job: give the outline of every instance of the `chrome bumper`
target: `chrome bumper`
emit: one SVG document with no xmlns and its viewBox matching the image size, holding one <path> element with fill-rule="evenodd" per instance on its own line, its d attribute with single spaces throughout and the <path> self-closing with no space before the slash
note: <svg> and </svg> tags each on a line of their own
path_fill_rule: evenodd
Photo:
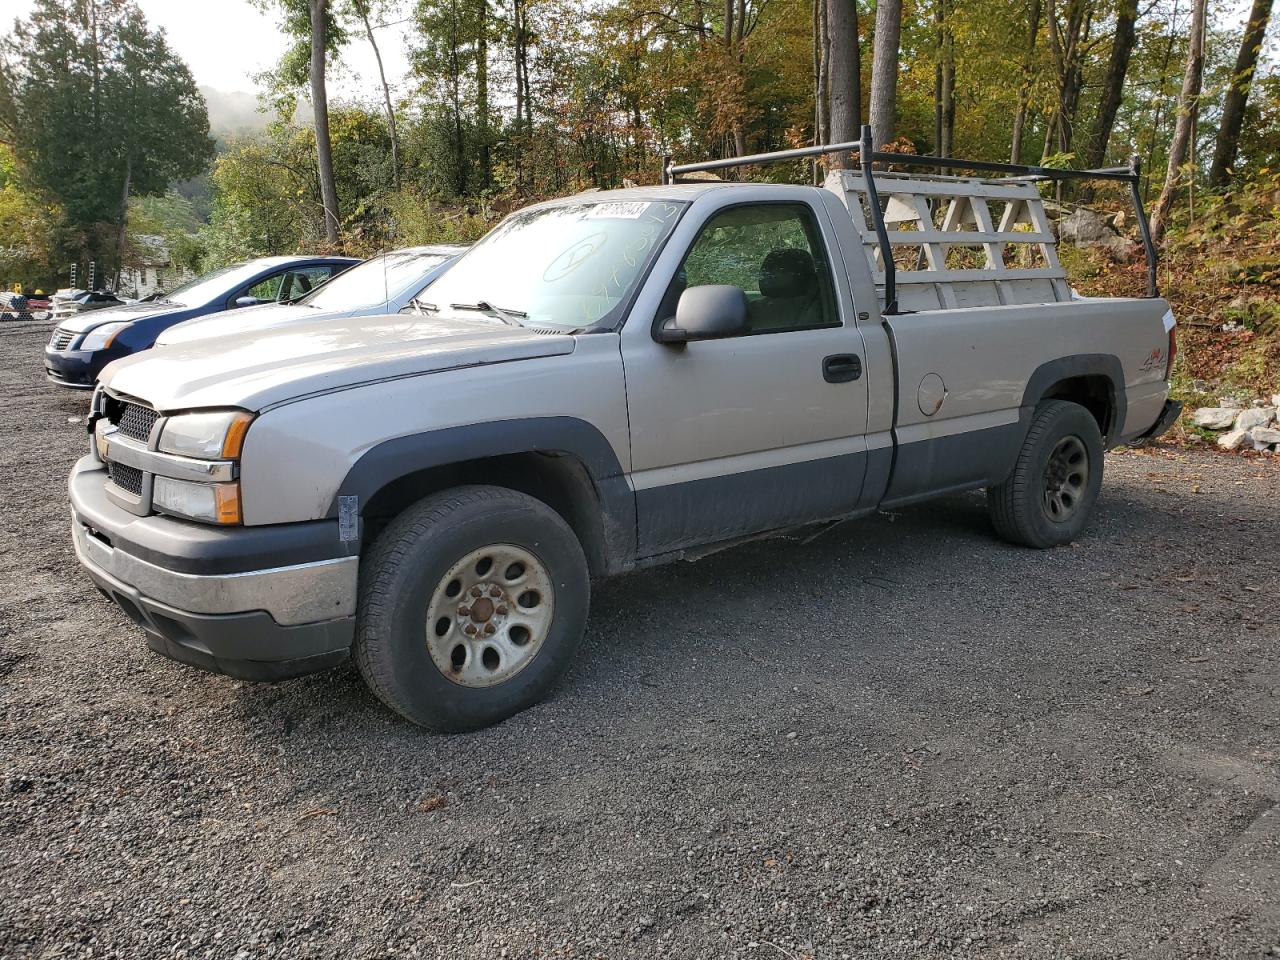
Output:
<svg viewBox="0 0 1280 960">
<path fill-rule="evenodd" d="M 171 570 L 117 549 L 95 535 L 72 510 L 72 535 L 77 556 L 90 574 L 131 588 L 149 600 L 193 614 L 212 615 L 264 611 L 281 627 L 354 616 L 356 606 L 358 558 L 347 557 L 246 572 L 211 575 L 198 575 Z"/>
</svg>

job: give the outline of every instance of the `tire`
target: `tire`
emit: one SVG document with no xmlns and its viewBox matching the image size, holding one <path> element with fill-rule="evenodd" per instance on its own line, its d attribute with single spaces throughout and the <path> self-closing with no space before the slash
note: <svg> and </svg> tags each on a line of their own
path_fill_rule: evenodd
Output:
<svg viewBox="0 0 1280 960">
<path fill-rule="evenodd" d="M 1048 399 L 1037 406 L 1011 475 L 1002 483 L 987 489 L 988 510 L 997 535 L 1014 544 L 1041 549 L 1063 545 L 1075 539 L 1084 529 L 1100 491 L 1103 475 L 1103 443 L 1097 423 L 1089 411 L 1075 403 Z"/>
<path fill-rule="evenodd" d="M 497 723 L 544 698 L 567 667 L 583 635 L 589 603 L 589 574 L 582 546 L 567 523 L 547 505 L 523 493 L 492 486 L 466 486 L 431 495 L 404 511 L 378 537 L 362 564 L 354 658 L 364 680 L 382 702 L 408 720 L 437 732 L 461 732 Z"/>
</svg>

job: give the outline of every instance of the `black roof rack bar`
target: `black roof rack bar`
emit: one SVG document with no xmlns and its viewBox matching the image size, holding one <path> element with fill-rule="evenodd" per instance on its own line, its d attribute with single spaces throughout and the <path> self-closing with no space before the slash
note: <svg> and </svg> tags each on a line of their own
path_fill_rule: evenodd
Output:
<svg viewBox="0 0 1280 960">
<path fill-rule="evenodd" d="M 829 145 L 822 145 L 727 158 L 679 165 L 671 165 L 668 157 L 663 157 L 662 184 L 669 184 L 673 182 L 675 177 L 684 173 L 715 170 L 754 164 L 777 162 L 834 153 L 858 151 L 862 144 L 858 141 L 854 141 Z"/>
<path fill-rule="evenodd" d="M 907 166 L 921 166 L 1008 174 L 1020 179 L 1063 180 L 1067 179 L 1128 181 L 1133 176 L 1129 167 L 1119 167 L 1083 170 L 1021 165 L 926 155 L 894 153 L 875 151 L 872 156 L 873 161 Z"/>
<path fill-rule="evenodd" d="M 863 125 L 859 141 L 786 150 L 672 166 L 669 155 L 662 158 L 661 183 L 671 185 L 679 174 L 790 160 L 842 152 L 857 152 L 867 189 L 868 200 L 885 272 L 885 314 L 897 313 L 896 269 L 879 199 L 873 168 L 876 162 L 903 166 L 930 167 L 1004 174 L 1010 178 L 1038 181 L 1079 180 L 1102 180 L 1128 183 L 1147 264 L 1147 297 L 1158 297 L 1157 274 L 1158 258 L 1140 193 L 1141 165 L 1137 155 L 1131 156 L 1128 166 L 1078 170 L 1013 164 L 913 154 L 890 153 L 874 150 L 870 125 Z"/>
</svg>

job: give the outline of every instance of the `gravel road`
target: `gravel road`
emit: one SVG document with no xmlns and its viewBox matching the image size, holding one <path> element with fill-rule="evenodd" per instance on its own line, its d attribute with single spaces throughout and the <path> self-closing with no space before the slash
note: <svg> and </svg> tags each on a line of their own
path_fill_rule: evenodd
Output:
<svg viewBox="0 0 1280 960">
<path fill-rule="evenodd" d="M 0 325 L 5 528 L 0 534 L 0 726 L 5 750 L 0 798 L 0 957 L 278 957 L 621 958 L 1280 957 L 1280 582 L 1280 463 L 1169 450 L 1110 455 L 1102 503 L 1087 536 L 1073 547 L 1034 553 L 995 541 L 976 494 L 841 526 L 815 538 L 752 544 L 699 561 L 635 574 L 597 587 L 586 646 L 554 699 L 491 730 L 455 737 L 428 737 L 380 708 L 350 667 L 270 687 L 203 674 L 149 654 L 136 629 L 80 576 L 69 544 L 63 479 L 87 442 L 80 422 L 87 396 L 46 385 L 38 361 L 45 325 Z"/>
</svg>

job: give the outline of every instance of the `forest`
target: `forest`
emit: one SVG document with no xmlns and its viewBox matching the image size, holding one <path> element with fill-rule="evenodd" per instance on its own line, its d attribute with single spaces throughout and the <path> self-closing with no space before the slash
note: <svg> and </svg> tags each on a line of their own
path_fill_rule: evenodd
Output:
<svg viewBox="0 0 1280 960">
<path fill-rule="evenodd" d="M 1266 52 L 1271 0 L 1254 0 L 1249 8 L 1219 0 L 877 0 L 254 0 L 293 45 L 259 84 L 268 122 L 261 134 L 214 143 L 192 75 L 130 0 L 39 0 L 0 56 L 0 283 L 66 284 L 66 264 L 94 259 L 108 269 L 127 256 L 130 235 L 164 233 L 179 261 L 194 271 L 266 253 L 340 250 L 360 255 L 417 242 L 475 240 L 507 211 L 547 196 L 658 180 L 661 158 L 706 159 L 856 138 L 863 121 L 889 150 L 1075 168 L 1125 164 L 1135 154 L 1144 168 L 1143 194 L 1165 246 L 1162 283 L 1190 322 L 1232 320 L 1264 334 L 1276 324 L 1271 288 L 1280 272 L 1274 225 L 1280 175 L 1280 80 Z M 326 82 L 356 45 L 371 45 L 378 58 L 392 42 L 406 46 L 412 80 L 365 102 L 329 99 Z M 1136 285 L 1139 267 L 1092 255 L 1074 260 L 1082 289 Z M 806 180 L 822 172 L 800 162 L 742 169 L 740 176 Z M 1118 209 L 1117 198 L 1082 191 L 1057 199 Z M 1250 369 L 1269 371 L 1275 359 L 1270 348 Z"/>
</svg>

